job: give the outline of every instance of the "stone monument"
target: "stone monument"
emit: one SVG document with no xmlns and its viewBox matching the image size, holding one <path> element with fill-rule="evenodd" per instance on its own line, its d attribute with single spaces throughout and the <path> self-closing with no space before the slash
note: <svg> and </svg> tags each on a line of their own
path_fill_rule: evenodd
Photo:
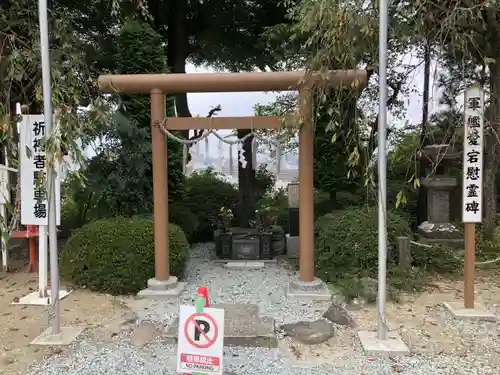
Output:
<svg viewBox="0 0 500 375">
<path fill-rule="evenodd" d="M 427 189 L 427 220 L 421 223 L 418 228 L 419 240 L 421 243 L 434 244 L 445 244 L 457 247 L 463 247 L 463 235 L 454 224 L 450 222 L 450 192 L 458 186 L 457 178 L 450 176 L 450 167 L 461 160 L 461 156 L 460 152 L 455 152 L 449 144 L 442 144 L 440 145 L 431 145 L 424 147 L 420 156 L 423 160 L 427 161 L 427 171 L 428 177 L 421 181 L 421 185 Z"/>
</svg>

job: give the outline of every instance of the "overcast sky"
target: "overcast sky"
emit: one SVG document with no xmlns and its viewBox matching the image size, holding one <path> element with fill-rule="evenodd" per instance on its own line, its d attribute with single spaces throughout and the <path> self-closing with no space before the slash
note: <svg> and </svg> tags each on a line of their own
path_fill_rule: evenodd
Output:
<svg viewBox="0 0 500 375">
<path fill-rule="evenodd" d="M 267 104 L 273 102 L 279 93 L 267 92 L 243 92 L 241 93 L 188 93 L 188 102 L 190 110 L 193 116 L 206 116 L 213 107 L 220 105 L 222 109 L 217 116 L 252 116 L 254 113 L 253 109 L 256 104 Z M 191 152 L 193 159 L 188 169 L 193 170 L 212 166 L 226 174 L 229 174 L 229 146 L 221 143 L 213 136 L 209 137 L 208 157 L 205 156 L 205 146 L 202 141 L 198 147 L 192 147 Z M 421 120 L 423 73 L 423 66 L 420 66 L 409 80 L 414 91 L 409 97 L 405 98 L 405 106 L 407 110 L 407 118 L 397 122 L 402 124 L 407 121 L 417 125 Z M 289 180 L 295 175 L 298 164 L 298 157 L 294 154 L 283 155 L 281 162 L 281 169 L 284 173 L 284 179 Z M 436 67 L 432 68 L 431 86 L 430 111 L 431 113 L 437 110 L 439 100 L 437 91 L 434 86 Z M 267 163 L 269 169 L 274 169 L 276 161 L 268 155 L 259 152 L 258 163 Z M 211 73 L 213 70 L 188 64 L 186 68 L 188 74 L 193 73 Z M 237 154 L 236 147 L 233 147 L 233 169 L 236 173 Z M 407 57 L 405 62 L 411 62 L 412 56 Z M 89 150 L 85 153 L 89 156 L 94 153 Z M 222 134 L 229 134 L 231 131 L 221 131 Z M 294 174 L 287 170 L 295 170 Z M 392 121 L 389 115 L 388 122 Z"/>
<path fill-rule="evenodd" d="M 210 109 L 214 106 L 220 104 L 222 109 L 218 116 L 249 116 L 253 115 L 253 106 L 257 104 L 266 104 L 272 102 L 278 93 L 268 92 L 245 92 L 243 93 L 194 93 L 188 94 L 189 106 L 193 115 L 206 116 Z M 422 103 L 423 69 L 423 64 L 412 75 L 409 80 L 416 91 L 405 100 L 405 105 L 408 111 L 408 121 L 417 123 L 420 122 Z M 430 113 L 438 108 L 438 94 L 434 86 L 436 71 L 435 67 L 431 67 L 431 86 L 433 89 L 431 93 L 430 103 Z M 187 73 L 209 73 L 214 70 L 195 66 L 188 64 L 186 68 Z M 408 63 L 415 59 L 409 54 L 403 61 Z"/>
<path fill-rule="evenodd" d="M 196 93 L 188 94 L 189 107 L 193 116 L 199 115 L 206 116 L 212 107 L 220 105 L 222 109 L 218 115 L 221 116 L 250 116 L 254 115 L 253 108 L 256 104 L 266 104 L 274 101 L 278 93 L 252 92 L 246 92 L 242 93 Z M 209 157 L 205 159 L 204 144 L 192 151 L 199 154 L 194 156 L 194 162 L 192 167 L 196 169 L 212 165 L 218 169 L 223 169 L 226 174 L 228 170 L 229 147 L 225 145 L 220 146 L 217 139 L 210 137 L 209 148 Z M 412 76 L 410 80 L 415 92 L 405 99 L 405 106 L 407 109 L 407 117 L 402 123 L 408 121 L 415 124 L 421 121 L 423 75 L 423 65 Z M 431 77 L 431 87 L 433 88 L 430 99 L 430 111 L 431 113 L 438 108 L 438 94 L 434 86 L 435 77 Z M 297 169 L 297 156 L 291 155 L 281 162 L 283 168 Z M 213 72 L 213 70 L 187 65 L 187 73 L 206 73 Z M 259 154 L 259 162 L 271 162 L 268 157 Z M 236 156 L 232 156 L 235 163 L 236 161 Z M 411 56 L 407 59 L 411 62 Z M 434 67 L 431 71 L 435 71 Z M 224 169 L 221 165 L 225 165 Z"/>
</svg>

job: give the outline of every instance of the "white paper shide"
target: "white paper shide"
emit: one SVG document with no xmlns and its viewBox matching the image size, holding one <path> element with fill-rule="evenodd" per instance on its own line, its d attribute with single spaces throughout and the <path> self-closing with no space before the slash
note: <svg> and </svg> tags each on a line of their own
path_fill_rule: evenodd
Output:
<svg viewBox="0 0 500 375">
<path fill-rule="evenodd" d="M 466 90 L 465 95 L 464 138 L 463 161 L 463 212 L 462 219 L 464 223 L 481 223 L 482 219 L 482 191 L 483 169 L 484 110 L 484 92 L 481 86 L 475 85 Z"/>
<path fill-rule="evenodd" d="M 47 175 L 47 163 L 46 154 L 44 148 L 44 140 L 46 133 L 46 128 L 44 115 L 24 115 L 20 127 L 20 167 L 21 179 L 20 183 L 21 197 L 21 224 L 26 225 L 48 225 Z M 56 178 L 55 185 L 57 225 L 59 225 L 60 221 L 60 179 Z"/>
</svg>

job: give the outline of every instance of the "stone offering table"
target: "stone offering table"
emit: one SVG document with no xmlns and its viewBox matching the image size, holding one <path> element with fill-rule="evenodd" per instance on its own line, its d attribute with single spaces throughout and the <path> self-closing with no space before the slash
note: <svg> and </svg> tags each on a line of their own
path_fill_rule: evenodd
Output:
<svg viewBox="0 0 500 375">
<path fill-rule="evenodd" d="M 214 239 L 216 247 L 216 254 L 219 259 L 244 260 L 268 260 L 273 258 L 274 256 L 282 254 L 285 246 L 284 242 L 285 240 L 283 229 L 280 227 L 272 227 L 269 232 L 261 232 L 255 228 L 247 228 L 233 227 L 225 231 L 219 229 L 214 232 Z"/>
</svg>

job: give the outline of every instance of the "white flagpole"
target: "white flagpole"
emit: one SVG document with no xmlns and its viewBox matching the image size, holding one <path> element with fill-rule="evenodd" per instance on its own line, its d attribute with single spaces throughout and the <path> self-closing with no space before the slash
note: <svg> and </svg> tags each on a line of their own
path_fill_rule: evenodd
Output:
<svg viewBox="0 0 500 375">
<path fill-rule="evenodd" d="M 39 293 L 39 298 L 47 298 L 48 296 L 47 289 L 48 291 L 48 259 L 47 236 L 47 226 L 43 225 L 39 225 L 38 248 L 39 256 L 38 263 Z"/>
<path fill-rule="evenodd" d="M 387 149 L 386 145 L 387 127 L 387 54 L 388 50 L 387 43 L 388 15 L 388 0 L 380 0 L 379 5 L 379 108 L 378 133 L 378 339 L 383 340 L 387 340 L 387 327 L 385 317 L 386 293 L 386 273 L 387 251 L 387 205 L 386 176 L 387 166 L 386 153 Z"/>
<path fill-rule="evenodd" d="M 61 329 L 60 324 L 59 287 L 59 277 L 57 245 L 56 210 L 55 177 L 56 172 L 53 165 L 49 165 L 47 174 L 48 214 L 48 224 L 49 242 L 50 264 L 51 292 L 52 316 L 52 334 L 56 335 L 59 334 Z M 49 44 L 47 0 L 39 0 L 38 4 L 39 8 L 40 42 L 42 74 L 44 111 L 46 130 L 46 135 L 51 136 L 53 128 L 52 93 L 51 86 Z"/>
</svg>

